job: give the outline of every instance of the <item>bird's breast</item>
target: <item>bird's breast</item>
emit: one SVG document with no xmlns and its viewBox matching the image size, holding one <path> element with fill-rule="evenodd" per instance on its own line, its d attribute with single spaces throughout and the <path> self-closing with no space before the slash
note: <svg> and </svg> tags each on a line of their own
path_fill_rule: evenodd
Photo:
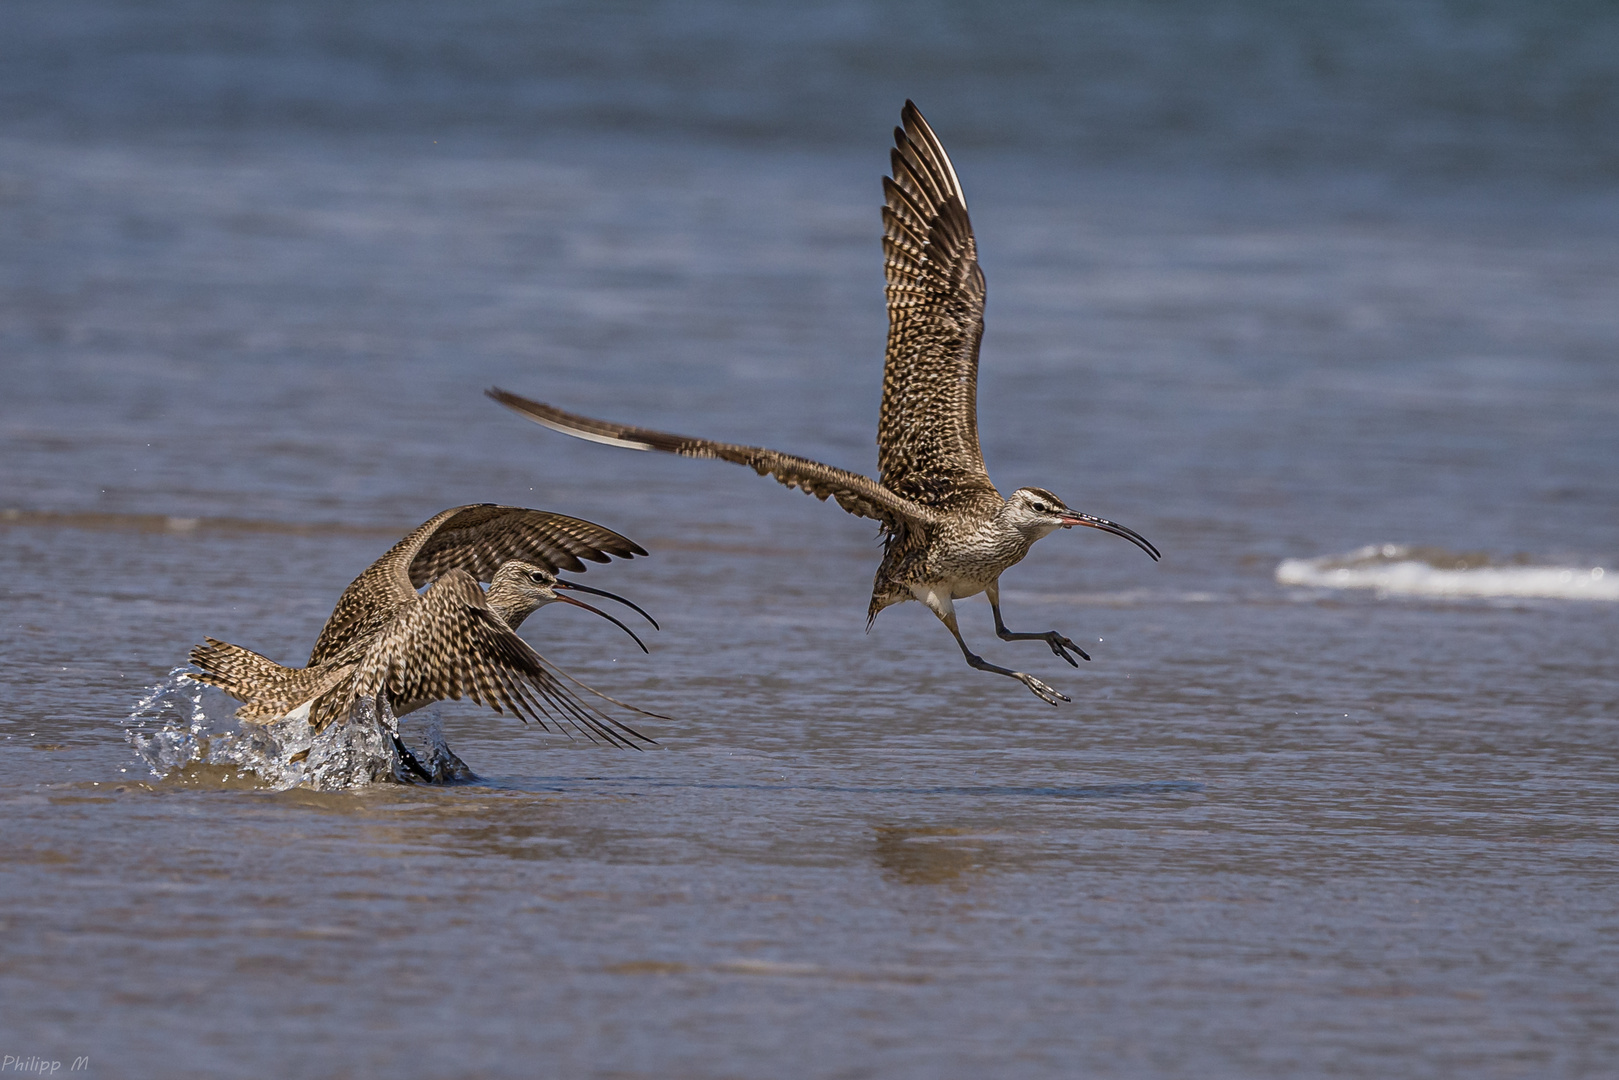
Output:
<svg viewBox="0 0 1619 1080">
<path fill-rule="evenodd" d="M 929 577 L 934 580 L 951 582 L 953 591 L 958 587 L 967 591 L 954 593 L 957 597 L 974 595 L 996 580 L 1002 572 L 1022 559 L 1030 546 L 1028 540 L 1014 531 L 999 529 L 987 522 L 976 528 L 964 529 L 937 538 L 929 553 Z"/>
</svg>

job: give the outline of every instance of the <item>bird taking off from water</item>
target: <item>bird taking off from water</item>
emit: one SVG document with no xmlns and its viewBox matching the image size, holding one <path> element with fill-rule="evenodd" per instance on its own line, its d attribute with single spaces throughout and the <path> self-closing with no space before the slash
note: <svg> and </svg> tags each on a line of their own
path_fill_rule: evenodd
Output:
<svg viewBox="0 0 1619 1080">
<path fill-rule="evenodd" d="M 985 592 L 1002 640 L 1040 640 L 1072 665 L 1090 656 L 1060 632 L 1020 633 L 1007 630 L 999 610 L 999 575 L 1025 557 L 1034 542 L 1057 529 L 1083 525 L 1124 537 L 1157 561 L 1161 554 L 1149 541 L 1122 525 L 1071 509 L 1049 491 L 1025 486 L 1003 499 L 986 473 L 977 433 L 976 382 L 986 289 L 962 190 L 945 150 L 914 104 L 906 102 L 891 155 L 892 175 L 884 180 L 884 243 L 889 329 L 878 431 L 880 480 L 769 449 L 685 437 L 587 418 L 495 388 L 488 395 L 540 424 L 577 437 L 618 446 L 734 462 L 881 523 L 885 553 L 875 579 L 867 626 L 887 606 L 915 598 L 927 605 L 952 633 L 970 666 L 1017 679 L 1050 704 L 1069 699 L 1033 676 L 990 664 L 970 650 L 959 631 L 953 601 Z"/>
<path fill-rule="evenodd" d="M 525 618 L 544 605 L 559 602 L 585 608 L 617 624 L 645 650 L 638 637 L 614 617 L 557 590 L 600 595 L 625 604 L 656 625 L 638 606 L 611 593 L 556 578 L 556 570 L 584 571 L 583 559 L 601 562 L 647 554 L 638 544 L 600 525 L 550 512 L 477 503 L 443 511 L 407 535 L 349 585 L 323 628 L 305 668 L 284 667 L 250 650 L 210 638 L 191 652 L 195 680 L 213 685 L 245 703 L 237 717 L 266 724 L 307 705 L 310 725 L 316 733 L 348 716 L 360 701 L 386 702 L 397 717 L 438 701 L 468 697 L 495 710 L 534 719 L 543 729 L 571 727 L 591 739 L 625 747 L 652 741 L 572 691 L 564 680 L 607 702 L 650 715 L 602 695 L 555 668 L 515 633 Z M 408 769 L 426 775 L 395 733 L 390 733 Z M 478 582 L 491 582 L 487 595 Z"/>
</svg>

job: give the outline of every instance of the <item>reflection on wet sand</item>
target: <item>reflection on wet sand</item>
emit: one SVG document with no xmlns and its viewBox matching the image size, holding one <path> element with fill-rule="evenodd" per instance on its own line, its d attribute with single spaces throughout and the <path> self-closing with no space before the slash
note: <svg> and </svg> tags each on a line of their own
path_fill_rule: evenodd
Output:
<svg viewBox="0 0 1619 1080">
<path fill-rule="evenodd" d="M 911 827 L 884 825 L 875 827 L 874 857 L 879 866 L 887 873 L 905 884 L 927 885 L 951 883 L 964 885 L 963 877 L 983 871 L 1001 859 L 996 843 L 1004 837 L 961 828 L 939 827 Z"/>
</svg>

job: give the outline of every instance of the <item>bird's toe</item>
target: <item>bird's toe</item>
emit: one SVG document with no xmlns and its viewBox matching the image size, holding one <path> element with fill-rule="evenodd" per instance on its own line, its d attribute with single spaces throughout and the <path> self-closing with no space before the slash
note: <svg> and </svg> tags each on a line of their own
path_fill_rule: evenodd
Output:
<svg viewBox="0 0 1619 1080">
<path fill-rule="evenodd" d="M 1049 704 L 1055 706 L 1062 702 L 1068 702 L 1072 699 L 1032 676 L 1022 675 L 1022 679 L 1031 691 Z"/>
<path fill-rule="evenodd" d="M 1053 630 L 1046 639 L 1054 654 L 1064 659 L 1073 666 L 1078 667 L 1078 662 L 1070 652 L 1087 661 L 1091 659 L 1088 653 L 1071 640 Z"/>
</svg>

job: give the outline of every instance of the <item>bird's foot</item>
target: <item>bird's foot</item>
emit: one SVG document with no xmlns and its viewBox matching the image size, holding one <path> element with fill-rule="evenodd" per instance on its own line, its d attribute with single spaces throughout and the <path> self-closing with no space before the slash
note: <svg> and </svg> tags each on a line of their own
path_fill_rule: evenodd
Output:
<svg viewBox="0 0 1619 1080">
<path fill-rule="evenodd" d="M 997 623 L 997 636 L 1006 641 L 1031 640 L 1038 640 L 1046 642 L 1055 655 L 1065 660 L 1077 668 L 1078 664 L 1074 654 L 1088 662 L 1091 656 L 1071 640 L 1057 631 L 1053 630 L 1042 633 L 1024 632 L 1012 632 Z"/>
<path fill-rule="evenodd" d="M 403 766 L 408 772 L 429 783 L 434 782 L 435 778 L 433 774 L 428 771 L 395 733 L 392 737 L 393 744 Z"/>
<path fill-rule="evenodd" d="M 963 651 L 968 664 L 975 669 L 996 673 L 1019 680 L 1038 696 L 1054 706 L 1061 702 L 1071 701 L 1071 699 L 1043 682 L 1027 674 L 991 664 L 970 651 L 963 644 Z M 1033 639 L 1044 635 L 1025 635 Z"/>
<path fill-rule="evenodd" d="M 1013 673 L 1014 677 L 1020 680 L 1034 693 L 1043 700 L 1055 706 L 1062 702 L 1070 702 L 1071 698 L 1061 693 L 1040 680 L 1023 673 Z"/>
<path fill-rule="evenodd" d="M 1053 630 L 1041 635 L 1051 648 L 1054 654 L 1064 659 L 1073 666 L 1077 667 L 1078 663 L 1068 650 L 1072 650 L 1082 659 L 1090 661 L 1091 657 L 1075 643 L 1057 631 Z"/>
</svg>

